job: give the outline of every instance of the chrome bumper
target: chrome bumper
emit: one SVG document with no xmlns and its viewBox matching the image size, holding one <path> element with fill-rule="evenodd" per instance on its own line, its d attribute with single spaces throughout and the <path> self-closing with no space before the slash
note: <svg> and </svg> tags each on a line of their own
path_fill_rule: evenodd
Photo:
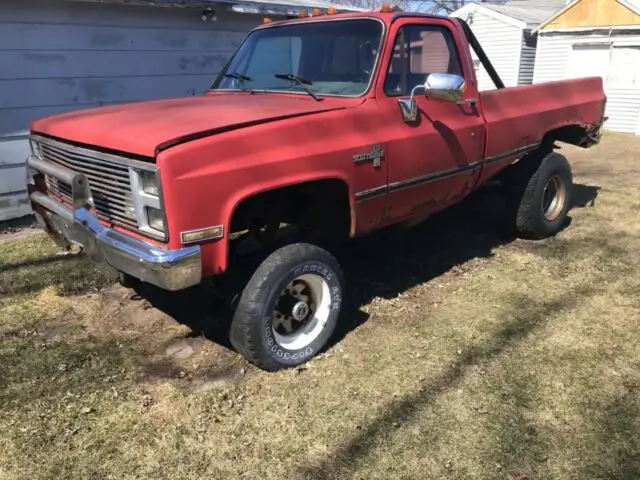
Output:
<svg viewBox="0 0 640 480">
<path fill-rule="evenodd" d="M 34 187 L 30 188 L 30 199 L 33 203 L 38 222 L 53 238 L 58 244 L 66 246 L 78 245 L 91 260 L 111 273 L 122 272 L 167 290 L 180 290 L 200 283 L 202 274 L 200 246 L 194 246 L 173 250 L 166 250 L 104 226 L 87 208 L 92 203 L 90 187 L 86 176 L 47 162 L 35 156 L 30 156 L 27 160 L 27 168 L 56 178 L 71 186 L 73 208 L 61 204 Z"/>
</svg>

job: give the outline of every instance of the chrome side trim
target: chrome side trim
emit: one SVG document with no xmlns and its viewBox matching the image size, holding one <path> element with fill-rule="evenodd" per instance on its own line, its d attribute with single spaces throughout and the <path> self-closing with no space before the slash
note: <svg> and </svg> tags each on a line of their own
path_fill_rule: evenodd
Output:
<svg viewBox="0 0 640 480">
<path fill-rule="evenodd" d="M 452 177 L 460 174 L 480 167 L 480 161 L 475 163 L 438 172 L 424 175 L 400 181 L 395 182 L 356 193 L 356 201 L 357 203 L 390 193 L 414 187 L 439 180 Z"/>
<path fill-rule="evenodd" d="M 534 150 L 538 148 L 541 142 L 518 148 L 498 155 L 486 158 L 484 161 L 477 161 L 461 167 L 456 167 L 411 178 L 387 184 L 354 194 L 358 203 L 388 193 L 398 191 L 447 178 L 485 166 L 505 160 L 511 157 L 516 157 Z"/>
<path fill-rule="evenodd" d="M 388 185 L 385 185 L 367 190 L 359 192 L 355 194 L 356 200 L 357 203 L 367 200 L 384 195 L 388 194 Z"/>
<path fill-rule="evenodd" d="M 480 167 L 481 162 L 476 162 L 460 167 L 456 167 L 438 172 L 428 174 L 404 180 L 391 183 L 388 185 L 390 193 L 396 191 L 398 191 L 424 184 L 452 177 Z"/>
<path fill-rule="evenodd" d="M 490 157 L 486 157 L 485 164 L 489 165 L 506 159 L 510 157 L 520 155 L 531 151 L 536 149 L 540 146 L 541 142 L 536 143 L 532 144 L 497 155 Z"/>
</svg>

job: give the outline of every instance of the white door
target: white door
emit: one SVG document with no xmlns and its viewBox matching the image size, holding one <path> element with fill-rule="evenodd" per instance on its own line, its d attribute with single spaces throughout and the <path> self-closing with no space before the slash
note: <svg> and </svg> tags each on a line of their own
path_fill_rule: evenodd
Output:
<svg viewBox="0 0 640 480">
<path fill-rule="evenodd" d="M 575 78 L 600 76 L 606 84 L 606 80 L 610 59 L 610 44 L 574 44 L 566 67 L 565 78 Z"/>
<path fill-rule="evenodd" d="M 612 94 L 620 98 L 620 109 L 619 117 L 622 124 L 627 125 L 626 130 L 640 135 L 640 46 L 633 45 L 629 46 L 614 46 L 611 55 L 610 66 L 607 81 L 608 88 Z"/>
</svg>

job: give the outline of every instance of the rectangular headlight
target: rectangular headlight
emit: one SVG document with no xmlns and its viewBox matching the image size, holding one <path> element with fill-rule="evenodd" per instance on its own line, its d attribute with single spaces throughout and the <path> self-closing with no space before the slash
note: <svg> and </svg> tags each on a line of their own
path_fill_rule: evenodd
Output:
<svg viewBox="0 0 640 480">
<path fill-rule="evenodd" d="M 151 166 L 148 168 L 143 168 L 131 167 L 129 171 L 132 197 L 132 205 L 139 229 L 144 232 L 149 236 L 162 240 L 166 240 L 167 227 L 161 198 L 162 196 L 159 171 L 155 168 Z"/>
<path fill-rule="evenodd" d="M 139 171 L 140 181 L 140 185 L 143 192 L 157 197 L 159 196 L 158 178 L 155 171 L 143 170 Z"/>
<path fill-rule="evenodd" d="M 151 207 L 145 207 L 149 227 L 153 229 L 161 232 L 165 232 L 164 217 L 163 213 L 161 210 Z"/>
</svg>

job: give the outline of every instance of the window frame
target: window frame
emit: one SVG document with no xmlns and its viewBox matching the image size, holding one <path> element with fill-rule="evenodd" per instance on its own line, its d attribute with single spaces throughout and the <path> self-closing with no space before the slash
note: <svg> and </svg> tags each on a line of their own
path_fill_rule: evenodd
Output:
<svg viewBox="0 0 640 480">
<path fill-rule="evenodd" d="M 367 86 L 362 93 L 355 95 L 321 93 L 321 97 L 352 98 L 350 99 L 362 98 L 371 93 L 377 78 L 383 62 L 383 56 L 386 45 L 389 27 L 386 22 L 379 18 L 374 16 L 362 16 L 364 17 L 335 19 L 333 18 L 321 18 L 304 20 L 305 24 L 324 22 L 349 22 L 366 20 L 378 22 L 381 26 L 379 43 L 371 74 Z M 218 86 L 221 82 L 235 58 L 239 53 L 244 45 L 254 33 L 267 29 L 276 28 L 284 28 L 301 23 L 301 21 L 291 21 L 283 24 L 267 25 L 262 25 L 255 28 L 251 31 L 238 46 L 221 70 L 206 92 L 236 92 L 240 89 L 219 88 Z M 253 91 L 283 94 L 307 95 L 304 91 L 288 90 L 278 90 L 270 89 L 266 90 L 254 89 Z"/>
<path fill-rule="evenodd" d="M 447 43 L 448 47 L 453 47 L 458 65 L 461 74 L 466 80 L 466 76 L 464 66 L 456 38 L 453 31 L 448 25 L 440 24 L 429 24 L 410 22 L 400 24 L 396 32 L 393 42 L 390 47 L 389 57 L 383 79 L 381 83 L 381 89 L 386 98 L 400 98 L 410 96 L 410 91 L 397 94 L 392 94 L 387 91 L 385 87 L 393 59 L 394 51 L 395 46 L 400 36 L 404 35 L 403 30 L 407 27 L 421 27 L 426 31 L 441 30 L 445 35 L 449 35 L 449 39 L 444 39 Z M 450 55 L 451 50 L 449 49 Z"/>
</svg>

